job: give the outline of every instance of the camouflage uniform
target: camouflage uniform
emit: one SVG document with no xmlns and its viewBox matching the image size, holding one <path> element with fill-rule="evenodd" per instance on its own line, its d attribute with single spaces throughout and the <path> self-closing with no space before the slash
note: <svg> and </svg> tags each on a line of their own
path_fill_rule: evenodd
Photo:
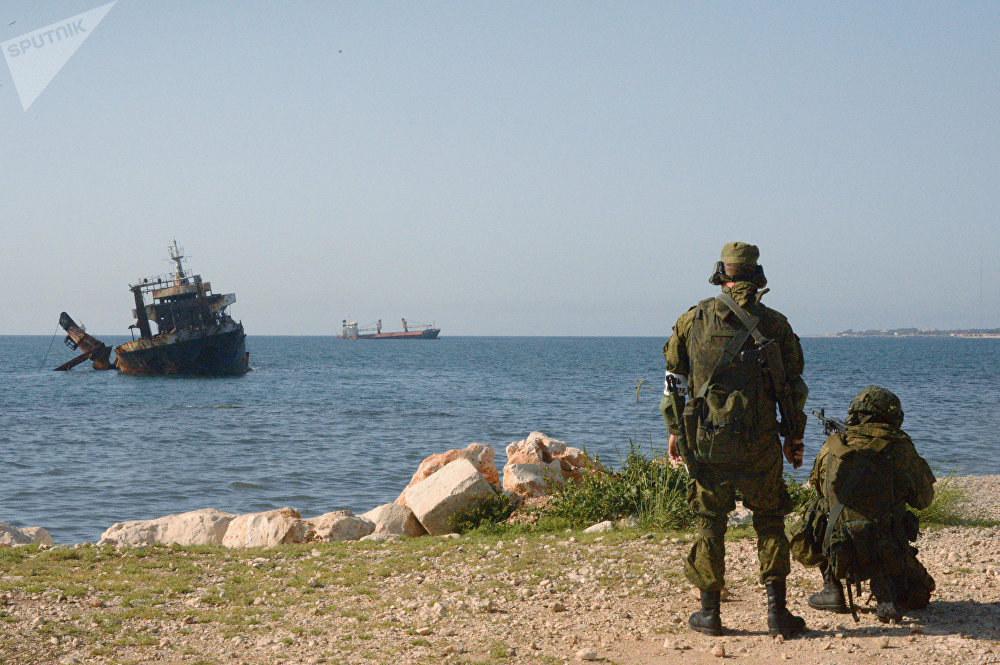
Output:
<svg viewBox="0 0 1000 665">
<path fill-rule="evenodd" d="M 755 246 L 731 242 L 723 248 L 722 257 L 710 282 L 721 286 L 750 315 L 760 318 L 756 329 L 779 345 L 787 383 L 796 409 L 788 423 L 779 424 L 776 414 L 777 404 L 756 361 L 741 361 L 738 372 L 721 361 L 716 378 L 725 374 L 738 385 L 740 396 L 740 426 L 733 431 L 725 454 L 699 455 L 698 480 L 690 480 L 687 501 L 695 517 L 696 537 L 684 567 L 687 579 L 701 590 L 702 612 L 691 615 L 691 628 L 710 635 L 722 634 L 717 596 L 724 585 L 725 561 L 724 537 L 729 513 L 734 509 L 736 492 L 743 496 L 744 505 L 753 513 L 762 581 L 768 589 L 768 622 L 770 634 L 787 636 L 805 630 L 804 622 L 785 609 L 785 579 L 790 571 L 789 544 L 785 534 L 784 517 L 793 509 L 783 478 L 782 448 L 778 435 L 801 441 L 807 419 L 802 411 L 809 391 L 801 378 L 804 362 L 800 343 L 784 315 L 760 303 L 766 281 L 756 261 L 760 253 Z M 714 298 L 702 301 L 679 318 L 663 350 L 667 373 L 686 377 L 688 395 L 695 395 L 717 381 L 712 377 L 715 366 L 699 339 L 731 337 L 744 325 L 724 303 Z M 670 433 L 679 434 L 677 418 L 664 404 L 660 404 Z M 755 272 L 735 271 L 741 277 L 730 277 L 723 271 L 730 265 L 753 266 Z M 748 339 L 740 349 L 753 353 L 753 342 Z M 717 321 L 726 324 L 728 331 L 716 327 Z"/>
<path fill-rule="evenodd" d="M 696 517 L 697 538 L 685 563 L 685 575 L 700 590 L 714 591 L 724 586 L 724 538 L 728 513 L 735 508 L 735 492 L 740 491 L 746 507 L 753 512 L 753 523 L 758 539 L 758 553 L 762 581 L 787 577 L 790 568 L 788 542 L 785 535 L 784 518 L 793 508 L 783 480 L 783 468 L 779 433 L 801 440 L 807 416 L 801 411 L 809 391 L 801 378 L 804 362 L 800 343 L 784 315 L 760 303 L 756 285 L 749 282 L 738 282 L 730 289 L 724 287 L 742 307 L 752 314 L 761 317 L 758 327 L 765 336 L 776 341 L 780 346 L 787 379 L 791 384 L 796 404 L 800 410 L 788 431 L 779 432 L 775 400 L 765 392 L 759 392 L 755 406 L 755 437 L 746 441 L 744 458 L 725 464 L 706 464 L 701 482 L 692 480 L 688 492 L 688 503 Z M 667 372 L 690 377 L 689 394 L 696 393 L 712 368 L 690 367 L 687 335 L 696 317 L 722 305 L 713 298 L 701 302 L 679 318 L 664 349 Z M 678 424 L 667 419 L 670 432 L 676 435 Z"/>
<path fill-rule="evenodd" d="M 925 607 L 935 583 L 916 558 L 917 550 L 907 544 L 915 538 L 916 520 L 905 510 L 904 503 L 918 510 L 926 508 L 933 502 L 935 478 L 928 464 L 917 452 L 911 439 L 900 427 L 904 415 L 899 400 L 891 391 L 875 386 L 869 386 L 862 390 L 852 401 L 848 411 L 846 434 L 833 433 L 824 443 L 815 461 L 809 481 L 819 494 L 817 511 L 807 513 L 823 520 L 821 525 L 798 523 L 789 529 L 794 557 L 803 565 L 820 567 L 824 574 L 824 591 L 811 597 L 809 603 L 818 609 L 846 612 L 839 582 L 831 578 L 816 538 L 826 527 L 825 518 L 834 507 L 832 498 L 823 495 L 834 459 L 831 447 L 841 442 L 849 447 L 878 453 L 891 467 L 891 496 L 896 497 L 897 505 L 887 507 L 892 513 L 885 527 L 891 536 L 893 554 L 884 557 L 883 571 L 894 583 L 901 610 Z M 865 516 L 849 508 L 844 508 L 842 519 L 848 522 L 866 521 Z M 873 577 L 872 589 L 878 599 L 880 582 Z M 809 527 L 814 533 L 813 543 L 807 539 Z"/>
</svg>

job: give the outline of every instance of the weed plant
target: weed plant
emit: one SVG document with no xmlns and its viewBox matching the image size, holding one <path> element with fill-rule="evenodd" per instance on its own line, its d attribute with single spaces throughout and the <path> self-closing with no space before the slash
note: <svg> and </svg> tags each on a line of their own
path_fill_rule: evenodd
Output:
<svg viewBox="0 0 1000 665">
<path fill-rule="evenodd" d="M 449 523 L 452 529 L 459 533 L 466 533 L 476 530 L 486 533 L 498 533 L 504 531 L 503 523 L 510 517 L 516 507 L 515 500 L 506 494 L 499 494 L 495 496 L 483 498 L 474 503 L 470 507 L 451 516 Z"/>
<path fill-rule="evenodd" d="M 693 517 L 685 502 L 689 477 L 683 469 L 674 469 L 667 463 L 664 451 L 655 449 L 650 445 L 651 456 L 647 457 L 639 447 L 635 439 L 630 437 L 628 453 L 623 459 L 619 452 L 620 468 L 615 472 L 586 474 L 579 483 L 568 482 L 550 487 L 551 499 L 544 511 L 546 515 L 559 519 L 572 527 L 588 526 L 598 522 L 632 516 L 644 527 L 667 529 L 682 529 L 692 526 Z"/>
</svg>

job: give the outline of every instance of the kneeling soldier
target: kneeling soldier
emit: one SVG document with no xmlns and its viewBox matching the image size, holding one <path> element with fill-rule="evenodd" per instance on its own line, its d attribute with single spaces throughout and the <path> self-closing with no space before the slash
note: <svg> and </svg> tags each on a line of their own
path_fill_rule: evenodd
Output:
<svg viewBox="0 0 1000 665">
<path fill-rule="evenodd" d="M 917 518 L 905 506 L 923 510 L 933 501 L 935 478 L 926 461 L 918 454 L 910 437 L 900 428 L 904 416 L 898 396 L 883 388 L 871 385 L 860 392 L 850 404 L 845 428 L 837 427 L 836 421 L 828 421 L 835 430 L 822 446 L 809 480 L 820 496 L 808 507 L 804 520 L 791 528 L 791 547 L 794 558 L 806 566 L 818 566 L 823 574 L 824 588 L 807 599 L 812 608 L 842 613 L 854 612 L 845 600 L 842 580 L 847 580 L 849 598 L 851 585 L 868 579 L 877 603 L 877 617 L 881 622 L 899 621 L 902 610 L 926 607 L 934 587 L 934 581 L 916 557 L 917 549 L 909 544 L 918 536 Z"/>
</svg>

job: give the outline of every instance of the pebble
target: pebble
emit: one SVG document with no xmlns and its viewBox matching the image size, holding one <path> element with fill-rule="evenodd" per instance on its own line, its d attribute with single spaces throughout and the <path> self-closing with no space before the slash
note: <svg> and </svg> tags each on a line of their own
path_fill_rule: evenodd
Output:
<svg viewBox="0 0 1000 665">
<path fill-rule="evenodd" d="M 416 634 L 422 636 L 430 635 L 434 631 L 429 627 L 425 626 L 416 629 Z"/>
<path fill-rule="evenodd" d="M 716 657 L 723 658 L 726 656 L 726 651 L 724 645 L 720 642 L 716 642 L 712 647 L 710 651 L 711 655 Z"/>
<path fill-rule="evenodd" d="M 886 649 L 890 648 L 890 641 L 888 637 L 884 637 L 879 643 L 879 648 L 882 649 Z"/>
<path fill-rule="evenodd" d="M 598 660 L 598 653 L 595 649 L 591 648 L 584 648 L 577 651 L 575 655 L 578 660 L 585 661 L 594 661 Z"/>
<path fill-rule="evenodd" d="M 554 612 L 562 612 L 566 611 L 566 607 L 563 603 L 559 602 L 552 603 L 551 610 Z"/>
</svg>

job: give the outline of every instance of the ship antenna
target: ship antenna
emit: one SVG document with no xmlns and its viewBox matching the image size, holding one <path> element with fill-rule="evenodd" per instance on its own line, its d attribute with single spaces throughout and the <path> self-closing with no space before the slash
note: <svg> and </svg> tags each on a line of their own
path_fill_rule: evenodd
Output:
<svg viewBox="0 0 1000 665">
<path fill-rule="evenodd" d="M 168 246 L 168 250 L 171 261 L 172 259 L 176 264 L 177 269 L 176 272 L 176 277 L 179 279 L 183 279 L 185 275 L 182 263 L 182 259 L 184 258 L 183 249 L 179 248 L 178 247 L 176 239 L 174 239 L 173 245 Z"/>
</svg>

